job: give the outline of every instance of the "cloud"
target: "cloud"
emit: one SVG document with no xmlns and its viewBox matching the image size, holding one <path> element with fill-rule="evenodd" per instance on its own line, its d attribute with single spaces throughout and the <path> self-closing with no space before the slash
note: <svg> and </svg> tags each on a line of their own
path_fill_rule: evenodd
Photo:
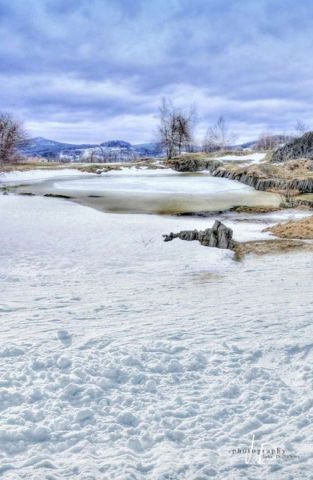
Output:
<svg viewBox="0 0 313 480">
<path fill-rule="evenodd" d="M 297 4 L 290 0 L 278 1 L 264 0 L 156 0 L 152 2 L 147 0 L 41 0 L 0 0 L 0 79 L 1 83 L 0 100 L 1 108 L 11 111 L 24 121 L 32 134 L 49 136 L 64 141 L 102 141 L 114 136 L 136 142 L 149 141 L 155 128 L 158 103 L 163 95 L 171 96 L 178 105 L 185 106 L 192 102 L 197 103 L 199 120 L 198 133 L 199 141 L 207 126 L 223 113 L 243 140 L 258 135 L 260 129 L 271 128 L 278 132 L 290 130 L 297 117 L 311 123 L 313 65 L 310 58 L 313 36 L 310 22 L 312 6 L 308 0 Z"/>
</svg>

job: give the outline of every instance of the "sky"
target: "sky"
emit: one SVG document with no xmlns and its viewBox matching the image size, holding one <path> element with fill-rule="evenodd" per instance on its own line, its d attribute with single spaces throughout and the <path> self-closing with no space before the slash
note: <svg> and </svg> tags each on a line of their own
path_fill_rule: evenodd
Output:
<svg viewBox="0 0 313 480">
<path fill-rule="evenodd" d="M 196 141 L 201 142 L 207 130 L 222 114 L 239 142 L 256 139 L 261 132 L 267 130 L 274 133 L 290 133 L 297 120 L 303 120 L 311 129 L 313 124 L 313 62 L 312 58 L 313 36 L 313 8 L 310 0 L 28 0 L 0 0 L 0 110 L 9 112 L 23 122 L 30 136 L 40 136 L 61 141 L 79 143 L 97 143 L 113 139 L 122 139 L 134 143 L 155 142 L 158 122 L 158 108 L 163 97 L 171 99 L 178 108 L 187 109 L 192 103 L 197 110 Z"/>
</svg>

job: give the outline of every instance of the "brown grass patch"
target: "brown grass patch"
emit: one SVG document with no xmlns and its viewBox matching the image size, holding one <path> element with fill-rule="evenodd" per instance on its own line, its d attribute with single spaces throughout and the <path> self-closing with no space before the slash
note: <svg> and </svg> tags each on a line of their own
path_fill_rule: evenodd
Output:
<svg viewBox="0 0 313 480">
<path fill-rule="evenodd" d="M 310 160 L 299 159 L 287 162 L 283 164 L 264 163 L 260 164 L 247 165 L 239 166 L 235 164 L 228 164 L 223 167 L 228 171 L 237 175 L 244 174 L 262 179 L 266 179 L 270 178 L 288 181 L 288 180 L 301 179 L 313 178 L 312 163 Z"/>
<path fill-rule="evenodd" d="M 206 152 L 198 152 L 179 154 L 181 155 L 176 155 L 170 160 L 201 160 L 212 159 L 221 157 L 226 156 L 247 156 L 254 153 L 250 149 L 249 151 L 237 150 L 239 151 L 233 150 L 220 150 L 222 151 Z"/>
<path fill-rule="evenodd" d="M 123 167 L 124 168 L 136 167 L 137 168 L 147 167 L 148 169 L 163 168 L 155 164 L 155 159 L 145 158 L 131 162 L 109 163 L 80 163 L 72 162 L 62 163 L 58 162 L 41 160 L 38 158 L 29 158 L 29 160 L 21 162 L 6 164 L 7 163 L 0 164 L 0 174 L 6 172 L 19 171 L 42 170 L 55 170 L 70 169 L 79 170 L 83 172 L 95 173 L 98 170 L 108 171 L 113 170 L 119 170 Z"/>
<path fill-rule="evenodd" d="M 239 260 L 243 258 L 247 254 L 263 255 L 268 254 L 281 254 L 296 250 L 311 251 L 313 252 L 313 245 L 303 242 L 299 240 L 281 239 L 283 240 L 271 240 L 253 241 L 238 243 L 235 249 L 236 258 Z"/>
<path fill-rule="evenodd" d="M 268 206 L 237 206 L 232 208 L 231 207 L 230 211 L 238 213 L 259 214 L 263 214 L 275 212 L 281 210 L 281 208 L 280 207 Z"/>
<path fill-rule="evenodd" d="M 264 230 L 266 232 L 270 232 L 276 236 L 281 238 L 290 239 L 302 239 L 304 240 L 313 239 L 313 216 L 312 216 L 296 221 L 290 221 L 285 223 L 279 224 L 269 227 Z"/>
</svg>

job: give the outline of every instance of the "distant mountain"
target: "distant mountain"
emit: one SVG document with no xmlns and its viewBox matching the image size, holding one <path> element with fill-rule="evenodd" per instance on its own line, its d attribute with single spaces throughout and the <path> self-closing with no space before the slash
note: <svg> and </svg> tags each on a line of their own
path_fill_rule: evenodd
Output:
<svg viewBox="0 0 313 480">
<path fill-rule="evenodd" d="M 112 140 L 100 144 L 101 147 L 116 148 L 132 149 L 132 145 L 128 142 L 121 140 Z"/>
<path fill-rule="evenodd" d="M 19 148 L 19 152 L 26 157 L 43 157 L 51 160 L 68 161 L 83 161 L 104 162 L 129 161 L 147 156 L 156 156 L 160 155 L 161 151 L 160 145 L 156 143 L 133 145 L 128 142 L 121 140 L 111 140 L 98 145 L 94 144 L 71 144 L 59 142 L 39 137 L 35 137 L 23 142 Z"/>
<path fill-rule="evenodd" d="M 28 140 L 24 142 L 20 145 L 19 150 L 22 155 L 29 156 L 40 156 L 53 159 L 58 157 L 60 153 L 65 153 L 85 150 L 87 148 L 91 148 L 95 146 L 91 144 L 84 144 L 78 145 L 58 142 L 40 137 L 36 137 Z"/>
</svg>

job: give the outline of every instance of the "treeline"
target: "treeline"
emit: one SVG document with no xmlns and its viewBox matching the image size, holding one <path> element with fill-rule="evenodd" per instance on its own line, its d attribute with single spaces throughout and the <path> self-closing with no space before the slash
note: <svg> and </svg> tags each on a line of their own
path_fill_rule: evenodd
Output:
<svg viewBox="0 0 313 480">
<path fill-rule="evenodd" d="M 211 152 L 226 150 L 233 146 L 237 136 L 229 127 L 224 117 L 220 116 L 214 124 L 208 128 L 201 146 L 195 146 L 194 132 L 197 121 L 196 107 L 192 105 L 186 110 L 175 107 L 172 101 L 168 99 L 163 99 L 159 111 L 159 124 L 157 134 L 157 140 L 160 146 L 160 152 L 169 159 L 178 154 L 195 151 Z M 13 163 L 21 159 L 18 153 L 18 147 L 27 140 L 27 136 L 21 123 L 16 120 L 9 113 L 0 113 L 0 163 L 9 162 Z M 262 132 L 254 147 L 258 150 L 271 150 L 296 136 L 301 136 L 310 129 L 304 122 L 298 120 L 294 126 L 294 135 L 274 135 L 269 131 Z M 123 154 L 98 147 L 86 154 L 81 155 L 83 161 L 88 162 L 106 161 L 110 162 L 121 160 L 128 161 L 135 158 L 137 154 L 128 152 Z M 58 161 L 72 161 L 71 155 L 66 152 Z"/>
<path fill-rule="evenodd" d="M 186 111 L 176 108 L 171 101 L 167 99 L 163 99 L 160 109 L 160 122 L 158 132 L 158 138 L 160 143 L 164 149 L 168 159 L 185 151 L 187 152 L 193 150 L 194 140 L 194 130 L 196 122 L 196 110 L 193 105 Z M 220 116 L 214 124 L 208 128 L 202 143 L 198 151 L 208 152 L 223 151 L 233 148 L 237 136 L 229 127 L 224 117 Z M 305 132 L 309 131 L 309 126 L 299 119 L 293 127 L 294 133 L 287 135 L 283 134 L 277 135 L 273 134 L 270 130 L 266 130 L 261 133 L 254 146 L 255 150 L 272 150 L 293 138 L 302 136 Z"/>
</svg>

